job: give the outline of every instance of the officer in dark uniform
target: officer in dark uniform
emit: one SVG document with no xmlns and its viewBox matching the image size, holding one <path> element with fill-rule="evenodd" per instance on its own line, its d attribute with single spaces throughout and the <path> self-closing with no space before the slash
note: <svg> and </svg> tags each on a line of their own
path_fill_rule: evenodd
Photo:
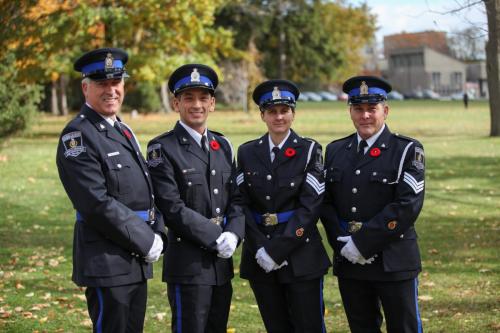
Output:
<svg viewBox="0 0 500 333">
<path fill-rule="evenodd" d="M 414 226 L 423 204 L 424 196 L 424 150 L 419 142 L 411 138 L 391 133 L 385 122 L 390 107 L 386 104 L 387 93 L 391 90 L 390 84 L 380 78 L 369 76 L 359 76 L 348 79 L 343 86 L 343 91 L 348 94 L 349 112 L 357 132 L 347 137 L 334 141 L 327 146 L 325 164 L 326 195 L 321 211 L 321 218 L 335 252 L 334 263 L 334 273 L 338 278 L 339 287 L 351 332 L 381 332 L 382 316 L 380 310 L 382 304 L 388 333 L 422 332 L 417 300 L 417 278 L 421 265 L 416 232 Z"/>
<path fill-rule="evenodd" d="M 231 279 L 234 277 L 232 255 L 237 245 L 244 235 L 244 216 L 240 205 L 241 197 L 235 184 L 235 162 L 231 143 L 221 134 L 207 129 L 208 113 L 214 111 L 215 103 L 214 92 L 218 83 L 218 76 L 210 67 L 199 64 L 187 64 L 174 71 L 169 80 L 169 89 L 174 94 L 173 109 L 180 114 L 180 120 L 171 131 L 164 133 L 148 143 L 148 161 L 155 189 L 155 199 L 169 229 L 168 234 L 169 243 L 164 260 L 163 279 L 167 283 L 169 301 L 172 312 L 172 331 L 178 333 L 182 332 L 197 333 L 226 332 L 232 293 Z"/>
<path fill-rule="evenodd" d="M 153 189 L 147 166 L 132 130 L 117 117 L 124 97 L 124 79 L 127 75 L 125 69 L 128 56 L 123 50 L 112 48 L 103 48 L 86 53 L 75 62 L 74 68 L 83 74 L 82 87 L 86 102 L 77 117 L 70 121 L 62 132 L 57 151 L 57 163 L 60 179 L 76 211 L 73 253 L 73 281 L 79 286 L 85 286 L 89 313 L 92 320 L 95 332 L 142 332 L 147 298 L 147 279 L 152 278 L 152 262 L 158 260 L 163 248 L 161 233 L 166 238 L 163 221 L 159 215 L 155 214 Z"/>
<path fill-rule="evenodd" d="M 267 124 L 268 132 L 258 139 L 242 144 L 238 151 L 238 162 L 237 183 L 244 198 L 246 221 L 246 233 L 240 269 L 241 277 L 249 280 L 260 310 L 267 332 L 273 333 L 284 332 L 325 332 L 323 293 L 323 276 L 327 273 L 330 263 L 316 225 L 318 219 L 320 206 L 324 193 L 324 183 L 321 145 L 313 140 L 301 137 L 290 128 L 294 119 L 296 102 L 300 92 L 295 84 L 286 80 L 271 80 L 260 84 L 253 92 L 253 99 L 261 111 L 261 118 Z"/>
</svg>

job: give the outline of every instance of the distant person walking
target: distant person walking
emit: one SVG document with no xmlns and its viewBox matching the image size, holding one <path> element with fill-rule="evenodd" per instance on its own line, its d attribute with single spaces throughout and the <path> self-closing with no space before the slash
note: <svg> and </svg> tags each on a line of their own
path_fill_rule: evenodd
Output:
<svg viewBox="0 0 500 333">
<path fill-rule="evenodd" d="M 469 100 L 468 94 L 469 93 L 465 92 L 463 94 L 463 100 L 464 108 L 466 109 L 468 108 L 468 104 Z"/>
</svg>

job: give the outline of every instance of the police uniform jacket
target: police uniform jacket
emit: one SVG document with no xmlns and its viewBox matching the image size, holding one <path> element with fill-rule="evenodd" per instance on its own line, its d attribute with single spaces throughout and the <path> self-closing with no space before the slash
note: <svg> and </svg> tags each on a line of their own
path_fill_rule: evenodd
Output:
<svg viewBox="0 0 500 333">
<path fill-rule="evenodd" d="M 246 234 L 243 246 L 240 270 L 242 278 L 264 281 L 277 278 L 279 282 L 290 282 L 320 277 L 327 272 L 330 262 L 316 224 L 318 220 L 320 204 L 324 194 L 324 183 L 321 146 L 315 141 L 300 137 L 291 129 L 291 133 L 272 163 L 270 159 L 270 151 L 268 133 L 258 139 L 245 143 L 238 149 L 238 162 L 237 183 L 243 195 L 245 204 Z M 266 251 L 277 264 L 287 261 L 288 265 L 276 271 L 276 274 L 266 274 L 256 261 L 255 256 L 257 250 L 263 246 Z M 293 211 L 293 214 L 287 222 L 271 226 L 266 226 L 256 223 L 255 214 L 281 213 Z"/>
<path fill-rule="evenodd" d="M 62 132 L 57 151 L 57 165 L 61 181 L 78 215 L 75 225 L 73 249 L 73 280 L 78 286 L 101 287 L 118 286 L 139 282 L 152 277 L 152 264 L 146 263 L 143 258 L 147 255 L 154 241 L 154 233 L 165 234 L 162 217 L 157 216 L 146 220 L 138 216 L 135 211 L 147 211 L 154 208 L 153 188 L 146 164 L 134 140 L 133 145 L 95 111 L 84 105 L 76 118 L 69 122 Z"/>
<path fill-rule="evenodd" d="M 173 130 L 157 137 L 148 143 L 148 161 L 155 188 L 155 200 L 165 219 L 165 223 L 168 227 L 169 244 L 164 259 L 163 280 L 170 283 L 221 285 L 226 283 L 234 276 L 232 258 L 224 259 L 217 256 L 215 240 L 225 231 L 232 231 L 242 240 L 244 236 L 244 219 L 239 201 L 241 200 L 234 181 L 235 168 L 233 152 L 230 142 L 221 134 L 209 130 L 207 134 L 210 148 L 208 155 L 178 122 Z M 210 218 L 220 217 L 225 221 L 220 225 L 213 223 Z"/>
<path fill-rule="evenodd" d="M 325 159 L 326 193 L 321 215 L 330 242 L 335 251 L 334 266 L 334 273 L 341 277 L 376 280 L 399 280 L 415 277 L 421 269 L 420 257 L 414 225 L 422 207 L 424 198 L 424 154 L 422 145 L 416 140 L 391 133 L 387 125 L 377 140 L 363 156 L 357 159 L 357 138 L 356 134 L 334 141 L 327 146 Z M 345 243 L 337 242 L 336 237 L 351 235 L 356 246 L 365 259 L 375 257 L 375 262 L 367 265 L 352 264 L 340 256 L 340 250 Z M 348 229 L 349 221 L 361 222 L 359 231 Z"/>
</svg>

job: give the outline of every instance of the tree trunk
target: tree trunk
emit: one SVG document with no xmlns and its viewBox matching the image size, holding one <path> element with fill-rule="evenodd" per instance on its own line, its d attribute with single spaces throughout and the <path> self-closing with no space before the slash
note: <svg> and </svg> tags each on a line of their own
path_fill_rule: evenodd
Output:
<svg viewBox="0 0 500 333">
<path fill-rule="evenodd" d="M 51 84 L 51 113 L 56 116 L 59 116 L 60 114 L 58 103 L 57 88 L 57 81 L 52 81 Z"/>
<path fill-rule="evenodd" d="M 59 79 L 60 85 L 60 101 L 61 111 L 62 115 L 66 115 L 65 116 L 69 114 L 66 89 L 68 82 L 68 78 L 66 74 L 62 74 Z"/>
<path fill-rule="evenodd" d="M 172 111 L 170 104 L 168 89 L 168 85 L 167 81 L 163 81 L 161 85 L 161 94 L 162 108 L 165 113 L 171 113 Z"/>
<path fill-rule="evenodd" d="M 489 94 L 490 118 L 490 136 L 500 136 L 500 0 L 484 0 L 486 8 L 488 25 L 488 41 L 486 45 L 486 60 Z"/>
</svg>

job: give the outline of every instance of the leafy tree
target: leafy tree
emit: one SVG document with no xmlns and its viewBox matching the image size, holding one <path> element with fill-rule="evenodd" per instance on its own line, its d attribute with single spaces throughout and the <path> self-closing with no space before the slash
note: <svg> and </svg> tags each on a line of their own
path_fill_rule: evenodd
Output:
<svg viewBox="0 0 500 333">
<path fill-rule="evenodd" d="M 19 69 L 19 80 L 26 82 L 52 82 L 54 93 L 65 85 L 57 84 L 67 76 L 77 78 L 72 68 L 73 60 L 84 52 L 97 47 L 111 46 L 123 48 L 129 52 L 130 60 L 127 66 L 132 75 L 132 79 L 150 82 L 158 85 L 165 82 L 170 72 L 179 65 L 187 61 L 201 61 L 213 65 L 219 57 L 232 57 L 232 35 L 228 30 L 221 27 L 213 28 L 214 11 L 226 1 L 222 0 L 205 0 L 163 1 L 147 0 L 142 1 L 122 0 L 77 0 L 73 1 L 41 0 L 36 1 L 22 0 L 16 2 L 0 0 L 0 10 L 7 14 L 0 18 L 2 38 L 0 47 L 9 49 L 16 53 L 18 61 L 16 65 Z M 52 109 L 58 114 L 54 101 Z"/>
<path fill-rule="evenodd" d="M 16 84 L 16 80 L 18 73 L 14 65 L 15 59 L 14 54 L 4 54 L 2 63 L 0 61 L 0 138 L 5 137 L 18 131 L 25 129 L 28 125 L 37 109 L 37 104 L 40 100 L 41 86 L 37 85 L 20 85 Z"/>
<path fill-rule="evenodd" d="M 373 38 L 375 27 L 375 17 L 369 14 L 367 6 L 353 7 L 347 5 L 343 2 L 292 0 L 269 1 L 265 0 L 241 0 L 224 7 L 217 15 L 216 23 L 234 31 L 237 48 L 247 48 L 250 41 L 254 41 L 261 55 L 262 67 L 267 77 L 281 77 L 291 79 L 303 85 L 313 87 L 341 81 L 358 71 L 363 60 L 359 55 L 360 49 Z"/>
</svg>

